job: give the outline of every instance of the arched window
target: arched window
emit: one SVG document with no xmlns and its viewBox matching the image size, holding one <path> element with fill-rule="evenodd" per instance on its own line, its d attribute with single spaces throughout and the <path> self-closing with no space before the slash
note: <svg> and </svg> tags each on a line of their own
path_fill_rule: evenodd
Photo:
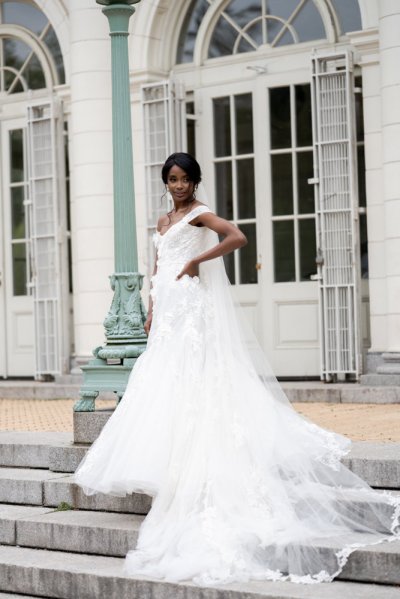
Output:
<svg viewBox="0 0 400 599">
<path fill-rule="evenodd" d="M 8 95 L 29 90 L 39 89 L 54 85 L 65 83 L 65 75 L 62 55 L 58 39 L 52 26 L 42 11 L 32 3 L 24 0 L 0 1 L 0 94 Z"/>
<path fill-rule="evenodd" d="M 334 23 L 336 38 L 348 32 L 361 29 L 361 17 L 358 0 L 334 0 L 315 2 L 311 0 L 232 0 L 221 5 L 224 7 L 218 13 L 208 47 L 207 58 L 214 58 L 257 50 L 262 46 L 271 48 L 315 40 L 322 40 L 328 38 L 324 19 L 329 18 L 329 27 Z M 206 14 L 219 0 L 192 0 L 182 27 L 178 48 L 177 63 L 192 62 L 197 34 L 201 23 Z M 321 9 L 325 10 L 324 16 Z"/>
</svg>

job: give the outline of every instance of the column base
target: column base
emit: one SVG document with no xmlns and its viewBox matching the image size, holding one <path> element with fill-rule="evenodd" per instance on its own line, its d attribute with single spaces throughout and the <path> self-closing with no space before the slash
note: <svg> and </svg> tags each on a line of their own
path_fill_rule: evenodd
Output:
<svg viewBox="0 0 400 599">
<path fill-rule="evenodd" d="M 367 373 L 360 377 L 360 384 L 366 386 L 400 386 L 400 353 L 396 352 L 372 352 L 367 355 Z"/>
</svg>

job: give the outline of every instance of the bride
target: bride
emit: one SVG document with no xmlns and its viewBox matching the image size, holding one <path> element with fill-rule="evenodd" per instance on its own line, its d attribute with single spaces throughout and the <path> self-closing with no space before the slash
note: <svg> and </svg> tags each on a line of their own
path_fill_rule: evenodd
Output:
<svg viewBox="0 0 400 599">
<path fill-rule="evenodd" d="M 174 581 L 191 580 L 200 585 L 250 580 L 286 580 L 298 583 L 315 583 L 333 580 L 342 570 L 351 552 L 359 547 L 400 538 L 400 500 L 386 492 L 376 492 L 340 462 L 352 444 L 347 438 L 319 427 L 297 413 L 290 405 L 253 336 L 249 345 L 249 332 L 244 330 L 229 289 L 222 256 L 246 244 L 246 238 L 235 225 L 219 217 L 194 197 L 201 175 L 199 164 L 187 153 L 172 154 L 163 165 L 162 178 L 172 196 L 174 208 L 159 220 L 154 239 L 157 259 L 151 280 L 150 305 L 145 327 L 148 338 L 147 350 L 135 362 L 123 398 L 79 465 L 74 477 L 87 495 L 99 492 L 120 496 L 135 492 L 153 496 L 152 508 L 141 526 L 137 546 L 129 551 L 124 562 L 124 573 Z"/>
</svg>

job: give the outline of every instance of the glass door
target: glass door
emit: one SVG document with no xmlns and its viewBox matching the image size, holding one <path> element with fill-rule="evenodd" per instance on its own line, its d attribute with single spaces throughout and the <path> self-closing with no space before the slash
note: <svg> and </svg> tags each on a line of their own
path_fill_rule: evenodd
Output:
<svg viewBox="0 0 400 599">
<path fill-rule="evenodd" d="M 319 372 L 319 341 L 317 284 L 315 280 L 316 268 L 315 260 L 316 252 L 314 188 L 307 181 L 313 178 L 313 158 L 310 85 L 308 73 L 289 83 L 283 83 L 278 78 L 260 86 L 261 104 L 265 106 L 264 128 L 265 134 L 261 151 L 264 161 L 265 183 L 264 200 L 268 212 L 265 233 L 268 260 L 262 270 L 265 284 L 265 312 L 267 348 L 274 370 L 280 376 L 317 376 Z"/>
<path fill-rule="evenodd" d="M 3 308 L 2 313 L 4 321 L 2 328 L 3 333 L 1 342 L 3 358 L 2 367 L 2 376 L 34 376 L 34 336 L 33 303 L 28 293 L 28 285 L 30 278 L 30 272 L 28 256 L 28 241 L 26 205 L 28 198 L 28 184 L 26 162 L 26 135 L 25 122 L 20 120 L 3 121 L 1 130 L 2 158 L 2 176 L 1 199 L 2 217 L 0 234 L 2 241 L 3 259 L 2 296 Z"/>
</svg>

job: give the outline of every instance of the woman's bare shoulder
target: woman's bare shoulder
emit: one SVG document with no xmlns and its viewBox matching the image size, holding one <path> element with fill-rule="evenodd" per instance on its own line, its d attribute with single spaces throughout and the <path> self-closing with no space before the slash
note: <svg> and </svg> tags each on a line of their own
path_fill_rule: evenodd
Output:
<svg viewBox="0 0 400 599">
<path fill-rule="evenodd" d="M 157 223 L 157 229 L 160 233 L 162 227 L 168 225 L 170 221 L 170 217 L 168 213 L 165 214 L 160 216 Z"/>
</svg>

